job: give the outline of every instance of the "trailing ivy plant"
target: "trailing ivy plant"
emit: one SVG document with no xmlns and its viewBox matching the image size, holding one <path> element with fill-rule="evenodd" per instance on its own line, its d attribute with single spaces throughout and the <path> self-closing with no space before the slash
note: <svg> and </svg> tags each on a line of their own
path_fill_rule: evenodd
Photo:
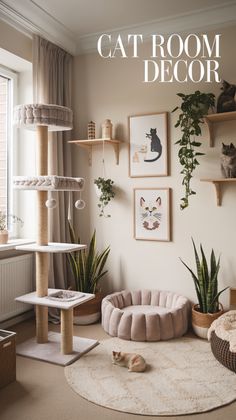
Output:
<svg viewBox="0 0 236 420">
<path fill-rule="evenodd" d="M 189 196 L 196 194 L 197 193 L 191 189 L 191 179 L 194 171 L 199 164 L 198 157 L 205 154 L 199 151 L 198 152 L 201 143 L 194 138 L 201 135 L 201 125 L 204 121 L 203 118 L 208 112 L 210 108 L 214 107 L 215 103 L 215 95 L 211 93 L 202 93 L 199 91 L 195 91 L 195 93 L 187 95 L 180 93 L 176 94 L 182 99 L 181 107 L 177 106 L 172 112 L 180 109 L 181 112 L 175 126 L 181 128 L 182 136 L 175 144 L 179 144 L 179 151 L 178 153 L 179 161 L 182 167 L 181 173 L 183 176 L 182 184 L 185 189 L 185 195 L 181 198 L 181 202 L 180 206 L 181 210 L 185 209 L 189 204 Z"/>
<path fill-rule="evenodd" d="M 99 216 L 102 217 L 102 216 L 107 217 L 111 217 L 110 213 L 106 215 L 104 210 L 111 200 L 115 195 L 113 188 L 114 181 L 100 177 L 94 180 L 94 184 L 98 187 L 99 193 L 100 193 L 99 198 L 98 206 L 100 210 Z"/>
</svg>

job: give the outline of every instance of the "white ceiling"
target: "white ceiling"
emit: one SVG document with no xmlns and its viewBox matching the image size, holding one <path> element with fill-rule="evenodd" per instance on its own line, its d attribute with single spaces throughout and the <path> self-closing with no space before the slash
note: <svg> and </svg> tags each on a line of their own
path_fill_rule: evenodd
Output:
<svg viewBox="0 0 236 420">
<path fill-rule="evenodd" d="M 130 33 L 142 33 L 145 37 L 152 33 L 160 33 L 164 34 L 184 31 L 205 30 L 236 23 L 236 1 L 218 0 L 19 0 L 0 0 L 0 18 L 29 34 L 37 33 L 60 45 L 73 54 L 96 50 L 96 41 L 100 33 L 112 33 L 115 37 L 119 32 L 124 36 Z"/>
</svg>

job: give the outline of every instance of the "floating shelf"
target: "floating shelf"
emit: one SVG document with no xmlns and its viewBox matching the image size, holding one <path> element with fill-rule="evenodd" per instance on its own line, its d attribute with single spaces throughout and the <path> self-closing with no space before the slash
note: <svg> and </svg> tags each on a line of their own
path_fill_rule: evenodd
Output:
<svg viewBox="0 0 236 420">
<path fill-rule="evenodd" d="M 222 178 L 220 179 L 201 179 L 202 182 L 209 182 L 214 184 L 216 193 L 217 206 L 221 206 L 222 198 L 222 185 L 226 183 L 236 183 L 236 178 Z"/>
<path fill-rule="evenodd" d="M 214 145 L 214 127 L 213 129 L 214 124 L 219 122 L 236 120 L 236 111 L 231 112 L 220 113 L 214 114 L 210 114 L 204 117 L 204 119 L 206 123 L 208 128 L 209 136 L 210 147 L 213 147 Z"/>
<path fill-rule="evenodd" d="M 83 249 L 86 249 L 87 247 L 88 246 L 79 244 L 63 243 L 58 243 L 54 242 L 52 243 L 48 243 L 48 245 L 39 245 L 36 243 L 31 244 L 27 245 L 20 245 L 15 247 L 15 249 L 25 251 L 33 252 L 54 253 L 68 253 L 76 251 L 79 251 Z"/>
<path fill-rule="evenodd" d="M 114 150 L 117 166 L 119 163 L 119 146 L 121 142 L 120 140 L 114 139 L 104 139 L 100 138 L 98 139 L 72 140 L 68 142 L 72 143 L 82 147 L 86 149 L 88 153 L 89 161 L 89 166 L 93 165 L 92 164 L 92 148 L 93 146 L 107 144 L 112 146 Z"/>
</svg>

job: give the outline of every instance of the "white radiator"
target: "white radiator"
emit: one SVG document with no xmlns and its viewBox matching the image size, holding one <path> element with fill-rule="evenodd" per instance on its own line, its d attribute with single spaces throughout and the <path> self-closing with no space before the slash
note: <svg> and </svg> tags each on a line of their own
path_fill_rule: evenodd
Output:
<svg viewBox="0 0 236 420">
<path fill-rule="evenodd" d="M 0 260 L 0 322 L 21 314 L 32 308 L 30 305 L 22 304 L 24 303 L 15 302 L 15 298 L 19 296 L 27 293 L 33 291 L 34 265 L 33 254 L 27 254 L 19 256 Z"/>
</svg>

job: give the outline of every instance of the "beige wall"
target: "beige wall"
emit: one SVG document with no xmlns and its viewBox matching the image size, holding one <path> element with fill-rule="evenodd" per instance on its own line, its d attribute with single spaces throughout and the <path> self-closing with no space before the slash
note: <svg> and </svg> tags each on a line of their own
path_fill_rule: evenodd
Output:
<svg viewBox="0 0 236 420">
<path fill-rule="evenodd" d="M 26 59 L 24 60 L 32 61 L 32 39 L 29 37 L 18 31 L 11 26 L 0 20 L 0 47 L 1 47 L 20 57 Z"/>
<path fill-rule="evenodd" d="M 142 61 L 137 59 L 114 59 L 110 61 L 100 58 L 97 53 L 74 58 L 74 99 L 75 121 L 74 138 L 87 138 L 87 122 L 92 119 L 96 124 L 97 135 L 101 134 L 100 125 L 106 117 L 113 121 L 115 137 L 124 140 L 120 153 L 120 165 L 116 166 L 113 152 L 108 146 L 105 153 L 106 165 L 106 176 L 113 179 L 117 187 L 117 195 L 110 209 L 113 216 L 109 219 L 99 218 L 93 184 L 93 179 L 102 175 L 102 147 L 93 148 L 93 165 L 89 168 L 86 152 L 73 145 L 73 166 L 74 176 L 84 176 L 86 180 L 86 190 L 84 196 L 88 205 L 85 210 L 75 213 L 82 237 L 85 242 L 96 227 L 99 246 L 111 245 L 111 253 L 109 261 L 109 288 L 117 290 L 124 287 L 131 288 L 159 288 L 168 289 L 182 293 L 193 299 L 195 295 L 191 278 L 179 260 L 180 256 L 193 267 L 194 261 L 191 243 L 191 235 L 197 243 L 202 242 L 208 254 L 213 246 L 217 255 L 221 254 L 220 282 L 222 287 L 228 285 L 236 285 L 235 231 L 236 190 L 233 184 L 224 187 L 223 202 L 222 207 L 217 207 L 213 186 L 199 181 L 200 177 L 220 176 L 219 160 L 221 141 L 236 143 L 235 135 L 236 123 L 231 121 L 216 127 L 216 148 L 209 149 L 206 127 L 203 127 L 203 149 L 206 154 L 201 160 L 201 165 L 192 184 L 198 195 L 190 199 L 190 208 L 180 212 L 179 204 L 182 193 L 180 169 L 177 157 L 178 148 L 174 144 L 180 133 L 174 127 L 177 118 L 176 114 L 171 114 L 171 110 L 178 104 L 177 92 L 191 93 L 197 89 L 219 95 L 220 86 L 216 84 L 182 84 L 145 84 L 141 83 L 143 72 Z M 169 111 L 169 130 L 170 176 L 161 178 L 128 178 L 128 131 L 127 116 L 138 113 L 160 112 Z M 133 187 L 170 187 L 172 191 L 172 242 L 164 243 L 160 242 L 138 241 L 133 238 Z M 234 58 L 236 27 L 218 31 L 222 33 L 221 50 L 221 76 L 232 83 L 236 81 L 236 63 Z M 148 44 L 143 49 L 143 55 L 149 54 Z M 228 293 L 223 300 L 227 304 Z"/>
</svg>

